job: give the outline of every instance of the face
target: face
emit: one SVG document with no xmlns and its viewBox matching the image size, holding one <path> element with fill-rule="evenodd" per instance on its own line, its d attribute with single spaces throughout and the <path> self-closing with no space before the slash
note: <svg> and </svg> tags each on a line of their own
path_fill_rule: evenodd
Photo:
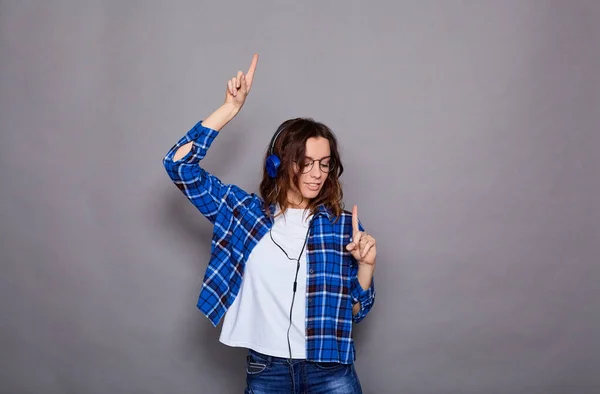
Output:
<svg viewBox="0 0 600 394">
<path fill-rule="evenodd" d="M 305 165 L 304 172 L 299 175 L 299 191 L 294 184 L 288 194 L 288 201 L 302 208 L 306 208 L 310 200 L 316 197 L 321 190 L 328 175 L 328 172 L 324 171 L 329 164 L 330 148 L 329 142 L 326 138 L 320 137 L 310 138 L 306 141 L 305 154 Z M 298 174 L 300 168 L 295 164 L 294 169 Z M 314 160 L 312 167 L 309 164 Z"/>
</svg>

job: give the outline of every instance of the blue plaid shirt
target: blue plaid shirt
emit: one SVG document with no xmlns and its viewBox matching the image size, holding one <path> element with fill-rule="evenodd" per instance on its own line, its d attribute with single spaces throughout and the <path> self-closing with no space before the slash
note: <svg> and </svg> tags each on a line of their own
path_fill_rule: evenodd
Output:
<svg viewBox="0 0 600 394">
<path fill-rule="evenodd" d="M 263 200 L 254 193 L 249 193 L 234 185 L 222 183 L 218 178 L 201 168 L 199 164 L 217 135 L 217 131 L 207 128 L 199 122 L 164 156 L 163 163 L 170 178 L 192 203 L 213 225 L 211 256 L 204 278 L 197 306 L 216 327 L 239 292 L 246 261 L 259 240 L 268 232 L 273 223 L 271 216 L 265 212 Z M 359 323 L 372 308 L 375 297 L 374 280 L 369 289 L 363 290 L 357 279 L 358 264 L 346 249 L 352 234 L 352 216 L 350 212 L 344 211 L 336 222 L 332 212 L 322 206 L 314 215 L 307 244 L 306 327 L 306 353 L 308 361 L 352 363 L 356 358 L 352 334 L 353 322 Z M 193 142 L 191 151 L 179 161 L 172 160 L 176 151 L 188 142 Z M 356 315 L 352 315 L 352 306 L 360 301 L 360 310 Z"/>
</svg>

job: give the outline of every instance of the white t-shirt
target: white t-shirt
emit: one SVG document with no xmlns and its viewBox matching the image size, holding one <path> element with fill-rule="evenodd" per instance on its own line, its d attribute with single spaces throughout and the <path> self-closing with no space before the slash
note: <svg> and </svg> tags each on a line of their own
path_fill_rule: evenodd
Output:
<svg viewBox="0 0 600 394">
<path fill-rule="evenodd" d="M 257 243 L 247 260 L 239 293 L 225 315 L 220 337 L 220 341 L 229 346 L 249 348 L 261 353 L 273 356 L 286 358 L 290 357 L 287 334 L 290 321 L 290 310 L 293 293 L 293 285 L 297 267 L 297 260 L 304 244 L 309 228 L 310 217 L 309 212 L 302 209 L 287 209 L 284 215 L 276 217 L 270 234 L 268 233 Z M 298 275 L 292 315 L 292 325 L 290 329 L 290 341 L 293 358 L 306 359 L 305 345 L 306 253 L 306 246 L 300 257 L 300 267 Z M 273 241 L 284 249 L 290 260 L 284 253 Z"/>
</svg>

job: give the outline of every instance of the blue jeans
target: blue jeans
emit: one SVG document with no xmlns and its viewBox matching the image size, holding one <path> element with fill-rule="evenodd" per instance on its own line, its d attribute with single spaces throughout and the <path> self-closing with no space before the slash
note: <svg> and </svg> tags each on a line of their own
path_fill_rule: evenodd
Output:
<svg viewBox="0 0 600 394">
<path fill-rule="evenodd" d="M 302 360 L 282 358 L 265 355 L 250 349 L 246 363 L 247 383 L 246 394 L 362 394 L 361 386 L 353 364 L 327 363 L 319 363 Z"/>
</svg>

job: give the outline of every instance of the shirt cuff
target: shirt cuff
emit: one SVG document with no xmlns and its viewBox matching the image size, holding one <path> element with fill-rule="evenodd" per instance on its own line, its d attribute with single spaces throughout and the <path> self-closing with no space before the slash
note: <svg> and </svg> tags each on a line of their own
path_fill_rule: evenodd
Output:
<svg viewBox="0 0 600 394">
<path fill-rule="evenodd" d="M 357 276 L 353 279 L 353 283 L 351 287 L 351 297 L 354 303 L 360 302 L 362 307 L 366 306 L 371 302 L 373 294 L 373 278 L 371 285 L 367 290 L 363 289 L 359 281 Z"/>
<path fill-rule="evenodd" d="M 202 121 L 199 121 L 193 128 L 186 133 L 186 138 L 188 142 L 194 141 L 199 142 L 204 146 L 208 148 L 214 140 L 218 134 L 218 131 L 206 127 L 202 125 Z"/>
</svg>

